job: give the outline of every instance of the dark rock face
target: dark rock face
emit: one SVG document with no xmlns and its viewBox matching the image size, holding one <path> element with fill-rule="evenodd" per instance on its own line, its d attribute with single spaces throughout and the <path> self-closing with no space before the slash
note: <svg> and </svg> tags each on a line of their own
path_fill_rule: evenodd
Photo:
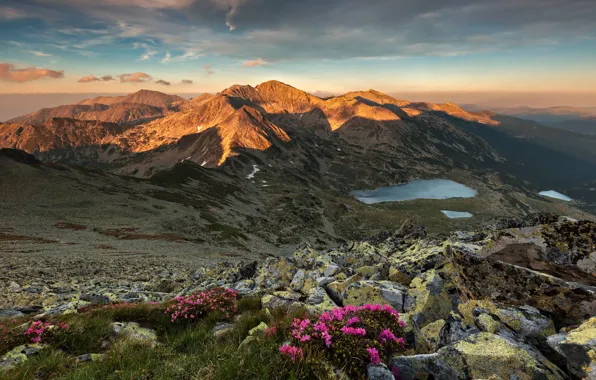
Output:
<svg viewBox="0 0 596 380">
<path fill-rule="evenodd" d="M 518 218 L 499 218 L 487 224 L 486 228 L 490 230 L 496 230 L 514 228 L 520 228 L 537 226 L 543 224 L 548 224 L 557 222 L 559 220 L 559 216 L 555 214 L 551 213 L 534 213 Z"/>
<path fill-rule="evenodd" d="M 28 164 L 30 165 L 41 164 L 41 161 L 36 158 L 32 155 L 25 152 L 21 150 L 8 148 L 0 148 L 0 157 L 7 157 L 11 159 L 20 163 Z"/>
<path fill-rule="evenodd" d="M 532 270 L 503 262 L 466 253 L 455 250 L 450 250 L 450 256 L 456 272 L 455 280 L 461 292 L 471 299 L 488 299 L 494 302 L 516 306 L 529 305 L 546 312 L 551 313 L 556 323 L 569 325 L 580 323 L 587 316 L 592 316 L 596 314 L 596 288 L 578 283 L 570 282 Z"/>
</svg>

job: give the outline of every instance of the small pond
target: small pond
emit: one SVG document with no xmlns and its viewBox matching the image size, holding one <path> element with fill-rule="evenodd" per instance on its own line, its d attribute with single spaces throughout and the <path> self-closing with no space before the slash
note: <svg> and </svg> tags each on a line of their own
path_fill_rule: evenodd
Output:
<svg viewBox="0 0 596 380">
<path fill-rule="evenodd" d="M 383 187 L 373 190 L 357 190 L 350 193 L 360 201 L 367 204 L 394 201 L 402 201 L 418 199 L 437 199 L 460 198 L 470 198 L 476 196 L 477 191 L 464 185 L 447 179 L 432 179 L 430 180 L 415 180 L 403 185 Z"/>
</svg>

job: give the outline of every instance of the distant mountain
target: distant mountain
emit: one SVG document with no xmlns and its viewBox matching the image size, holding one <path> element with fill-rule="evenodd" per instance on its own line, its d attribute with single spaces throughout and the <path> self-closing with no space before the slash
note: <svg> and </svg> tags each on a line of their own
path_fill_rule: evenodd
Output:
<svg viewBox="0 0 596 380">
<path fill-rule="evenodd" d="M 545 125 L 554 127 L 558 129 L 562 129 L 584 134 L 596 135 L 596 107 L 581 107 L 561 106 L 542 108 L 534 108 L 522 106 L 520 107 L 498 108 L 490 108 L 491 111 L 498 114 L 506 115 L 536 121 Z M 472 105 L 463 105 L 462 107 L 470 112 L 484 110 L 483 106 Z"/>
<path fill-rule="evenodd" d="M 83 100 L 76 104 L 60 106 L 52 108 L 45 108 L 35 112 L 8 120 L 7 123 L 13 124 L 17 123 L 21 124 L 42 125 L 54 118 L 69 118 L 81 120 L 89 120 L 120 123 L 133 123 L 144 122 L 162 116 L 175 109 L 175 104 L 185 100 L 178 96 L 165 94 L 157 91 L 141 90 L 129 95 L 112 97 L 104 96 Z"/>
</svg>

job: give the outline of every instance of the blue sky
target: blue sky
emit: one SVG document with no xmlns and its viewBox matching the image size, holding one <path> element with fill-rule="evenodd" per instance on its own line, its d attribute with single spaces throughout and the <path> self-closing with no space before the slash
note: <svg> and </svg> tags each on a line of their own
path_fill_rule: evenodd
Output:
<svg viewBox="0 0 596 380">
<path fill-rule="evenodd" d="M 551 92 L 596 93 L 596 3 L 592 0 L 342 0 L 2 0 L 0 6 L 0 93 L 52 92 L 128 92 L 144 88 L 180 93 L 215 92 L 233 84 L 255 84 L 271 79 L 281 80 L 308 91 L 338 92 L 372 88 L 387 92 L 438 91 Z"/>
</svg>

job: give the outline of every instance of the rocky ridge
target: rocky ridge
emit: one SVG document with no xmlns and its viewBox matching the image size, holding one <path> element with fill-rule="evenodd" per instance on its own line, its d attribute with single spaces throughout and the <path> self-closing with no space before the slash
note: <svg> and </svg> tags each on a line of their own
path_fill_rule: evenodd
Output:
<svg viewBox="0 0 596 380">
<path fill-rule="evenodd" d="M 261 262 L 221 263 L 212 267 L 165 269 L 147 274 L 145 282 L 115 279 L 109 284 L 86 279 L 40 283 L 20 283 L 5 281 L 1 291 L 8 296 L 1 307 L 0 316 L 12 317 L 26 313 L 48 315 L 74 312 L 83 306 L 121 302 L 161 301 L 218 286 L 234 288 L 242 294 L 261 297 L 263 308 L 305 308 L 316 314 L 340 306 L 373 303 L 389 304 L 401 313 L 407 325 L 407 352 L 402 356 L 395 357 L 392 363 L 399 371 L 401 379 L 468 379 L 487 378 L 550 379 L 591 378 L 595 366 L 596 318 L 596 290 L 592 281 L 596 264 L 596 223 L 585 221 L 575 221 L 542 213 L 517 220 L 504 220 L 480 230 L 455 232 L 448 235 L 429 237 L 423 227 L 405 223 L 394 233 L 382 233 L 365 240 L 352 242 L 335 249 L 320 251 L 304 246 L 289 257 L 271 257 Z M 369 368 L 369 379 L 391 378 L 391 373 L 382 368 Z M 525 255 L 533 260 L 518 260 Z"/>
</svg>

